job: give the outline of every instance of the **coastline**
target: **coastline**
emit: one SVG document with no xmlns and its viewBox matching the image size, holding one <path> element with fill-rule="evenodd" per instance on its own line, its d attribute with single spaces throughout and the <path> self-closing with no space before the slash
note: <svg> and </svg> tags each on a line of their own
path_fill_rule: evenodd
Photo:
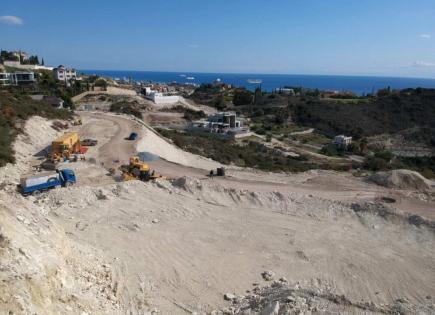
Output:
<svg viewBox="0 0 435 315">
<path fill-rule="evenodd" d="M 392 77 L 370 76 L 321 75 L 276 74 L 222 73 L 186 72 L 141 71 L 117 70 L 95 70 L 83 69 L 78 71 L 85 74 L 96 74 L 102 76 L 114 78 L 130 78 L 135 81 L 169 83 L 171 82 L 196 84 L 211 83 L 218 78 L 223 82 L 252 90 L 261 85 L 262 89 L 266 91 L 270 91 L 287 86 L 311 88 L 314 89 L 340 91 L 350 91 L 359 95 L 371 93 L 375 91 L 389 86 L 393 89 L 415 88 L 419 87 L 426 88 L 435 88 L 435 79 L 425 78 Z M 261 80 L 262 84 L 254 83 L 249 83 L 248 80 Z M 188 77 L 195 78 L 189 80 Z"/>
</svg>

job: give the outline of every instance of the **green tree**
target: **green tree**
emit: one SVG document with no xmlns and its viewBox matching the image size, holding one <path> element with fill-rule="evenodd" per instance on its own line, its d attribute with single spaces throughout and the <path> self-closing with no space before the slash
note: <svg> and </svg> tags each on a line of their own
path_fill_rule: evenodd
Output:
<svg viewBox="0 0 435 315">
<path fill-rule="evenodd" d="M 254 95 L 254 104 L 258 105 L 261 100 L 262 96 L 262 92 L 261 87 L 257 87 L 255 90 Z"/>
<path fill-rule="evenodd" d="M 101 78 L 97 79 L 95 82 L 95 86 L 103 88 L 105 91 L 107 88 L 107 81 L 105 79 Z"/>
<path fill-rule="evenodd" d="M 252 92 L 248 91 L 245 89 L 238 89 L 234 91 L 233 102 L 234 105 L 236 106 L 243 105 L 247 105 L 252 104 L 253 98 Z"/>
<path fill-rule="evenodd" d="M 215 104 L 216 109 L 221 110 L 225 109 L 226 107 L 225 100 L 223 94 L 220 94 L 217 98 Z"/>
</svg>

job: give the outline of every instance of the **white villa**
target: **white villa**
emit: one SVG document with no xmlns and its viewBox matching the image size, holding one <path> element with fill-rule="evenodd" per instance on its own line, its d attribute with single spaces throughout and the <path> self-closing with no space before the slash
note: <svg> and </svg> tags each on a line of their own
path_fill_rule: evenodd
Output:
<svg viewBox="0 0 435 315">
<path fill-rule="evenodd" d="M 59 67 L 53 69 L 53 75 L 56 80 L 63 81 L 68 82 L 66 81 L 74 80 L 77 78 L 77 74 L 75 69 L 71 68 L 66 68 L 65 66 L 61 65 L 57 66 Z"/>
</svg>

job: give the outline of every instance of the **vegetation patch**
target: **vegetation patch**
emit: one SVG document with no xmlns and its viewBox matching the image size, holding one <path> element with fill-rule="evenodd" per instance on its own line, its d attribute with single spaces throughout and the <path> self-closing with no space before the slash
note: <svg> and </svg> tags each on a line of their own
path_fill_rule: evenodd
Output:
<svg viewBox="0 0 435 315">
<path fill-rule="evenodd" d="M 204 134 L 162 129 L 157 130 L 164 136 L 172 140 L 180 148 L 189 152 L 207 157 L 224 164 L 234 164 L 238 166 L 245 167 L 255 168 L 266 171 L 281 172 L 299 172 L 317 168 L 343 170 L 347 169 L 349 165 L 327 164 L 315 164 L 309 161 L 303 156 L 297 158 L 286 155 L 282 150 L 269 148 L 263 144 L 257 141 L 247 140 L 240 144 L 233 140 L 227 140 L 219 138 L 211 134 Z"/>
<path fill-rule="evenodd" d="M 160 110 L 163 112 L 173 112 L 182 113 L 185 115 L 183 116 L 186 120 L 191 121 L 205 118 L 208 116 L 201 110 L 197 111 L 182 105 L 176 105 L 178 106 L 170 107 L 166 107 Z"/>
<path fill-rule="evenodd" d="M 135 102 L 120 101 L 120 102 L 113 103 L 110 107 L 110 111 L 120 113 L 132 115 L 136 117 L 141 119 L 142 118 L 142 114 L 143 106 Z"/>
<path fill-rule="evenodd" d="M 0 166 L 3 166 L 7 163 L 14 163 L 14 153 L 12 147 L 13 142 L 17 134 L 21 132 L 20 126 L 30 117 L 36 115 L 50 119 L 72 119 L 72 113 L 68 110 L 55 108 L 49 104 L 42 102 L 33 100 L 29 97 L 18 92 L 14 93 L 8 90 L 0 90 Z"/>
</svg>

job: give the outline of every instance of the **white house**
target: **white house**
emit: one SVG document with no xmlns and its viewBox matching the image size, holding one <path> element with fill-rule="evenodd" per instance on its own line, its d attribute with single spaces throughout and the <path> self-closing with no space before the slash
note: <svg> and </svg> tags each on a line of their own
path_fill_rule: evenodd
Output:
<svg viewBox="0 0 435 315">
<path fill-rule="evenodd" d="M 56 80 L 63 81 L 67 82 L 65 81 L 75 80 L 77 77 L 76 70 L 72 68 L 67 68 L 62 65 L 57 66 L 59 67 L 53 69 L 53 75 Z"/>
<path fill-rule="evenodd" d="M 35 76 L 33 72 L 19 72 L 9 73 L 3 72 L 1 73 L 0 74 L 0 86 L 15 85 L 15 86 L 32 84 L 35 83 Z"/>
<path fill-rule="evenodd" d="M 352 141 L 352 137 L 350 136 L 339 135 L 335 137 L 333 141 L 333 144 L 339 147 L 346 148 L 350 145 L 351 145 Z"/>
<path fill-rule="evenodd" d="M 155 104 L 168 104 L 177 103 L 180 99 L 178 95 L 166 95 L 160 92 L 158 92 L 152 91 L 147 97 L 152 100 Z"/>
</svg>

